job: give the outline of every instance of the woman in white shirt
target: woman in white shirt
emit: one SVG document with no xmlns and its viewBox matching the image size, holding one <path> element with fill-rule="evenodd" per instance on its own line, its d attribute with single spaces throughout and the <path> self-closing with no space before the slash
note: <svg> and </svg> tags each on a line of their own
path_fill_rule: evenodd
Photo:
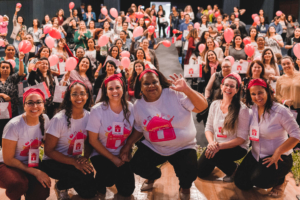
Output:
<svg viewBox="0 0 300 200">
<path fill-rule="evenodd" d="M 43 140 L 45 129 L 47 129 L 49 125 L 49 119 L 46 114 L 42 114 L 44 109 L 45 95 L 40 89 L 28 89 L 23 95 L 23 101 L 25 113 L 14 118 L 8 122 L 4 129 L 2 139 L 2 148 L 0 151 L 0 184 L 1 188 L 6 189 L 6 196 L 10 199 L 21 199 L 21 196 L 25 194 L 27 199 L 35 199 L 46 200 L 50 194 L 51 181 L 48 175 L 40 170 L 39 163 L 39 148 Z"/>
<path fill-rule="evenodd" d="M 96 187 L 92 165 L 88 161 L 92 149 L 88 142 L 86 126 L 89 118 L 89 113 L 88 111 L 92 103 L 92 94 L 82 81 L 74 81 L 67 89 L 61 106 L 62 110 L 53 117 L 47 131 L 45 143 L 45 153 L 42 164 L 42 170 L 58 181 L 55 186 L 56 193 L 58 199 L 65 199 L 70 198 L 68 195 L 68 189 L 74 188 L 75 190 L 81 198 L 93 198 L 96 194 Z M 80 157 L 81 156 L 84 151 L 84 156 Z"/>
<path fill-rule="evenodd" d="M 96 44 L 94 39 L 93 38 L 89 38 L 87 42 L 87 51 L 86 49 L 85 54 L 84 56 L 88 57 L 90 59 L 93 70 L 93 72 L 96 70 L 97 66 L 97 58 L 96 60 L 97 55 L 96 54 L 97 52 L 95 48 Z"/>
<path fill-rule="evenodd" d="M 291 155 L 293 147 L 300 141 L 300 129 L 292 113 L 282 105 L 276 102 L 274 98 L 273 92 L 269 85 L 262 79 L 254 79 L 249 82 L 246 97 L 246 103 L 249 108 L 252 104 L 252 110 L 250 126 L 250 138 L 252 141 L 252 150 L 247 155 L 237 170 L 235 177 L 235 183 L 238 188 L 242 190 L 249 190 L 253 188 L 253 186 L 266 189 L 273 188 L 268 196 L 279 197 L 283 195 L 287 184 L 285 177 L 290 171 L 290 170 L 293 165 L 293 160 Z"/>
<path fill-rule="evenodd" d="M 272 87 L 275 91 L 276 87 L 276 82 L 277 80 L 280 76 L 279 68 L 276 62 L 276 58 L 274 52 L 269 48 L 267 48 L 263 50 L 261 57 L 262 57 L 262 61 L 265 66 L 265 72 L 264 77 Z"/>
<path fill-rule="evenodd" d="M 104 27 L 103 31 L 103 35 L 107 35 L 109 38 L 109 46 L 111 46 L 114 42 L 114 31 L 111 30 L 110 25 L 108 21 L 105 21 L 103 27 Z"/>
<path fill-rule="evenodd" d="M 184 12 L 190 15 L 190 21 L 193 21 L 195 17 L 194 14 L 192 7 L 189 5 L 187 5 L 184 10 Z"/>
<path fill-rule="evenodd" d="M 119 195 L 124 198 L 132 195 L 135 185 L 134 175 L 129 162 L 122 161 L 120 155 L 120 151 L 131 132 L 134 124 L 133 107 L 131 103 L 126 101 L 126 85 L 122 78 L 122 74 L 115 74 L 106 78 L 101 88 L 101 94 L 100 103 L 98 103 L 92 108 L 87 127 L 89 134 L 89 142 L 94 148 L 91 158 L 92 163 L 97 173 L 95 178 L 98 191 L 101 195 L 105 197 L 106 191 L 106 187 L 110 187 L 115 184 Z"/>
<path fill-rule="evenodd" d="M 270 47 L 274 53 L 274 54 L 278 53 L 282 54 L 281 49 L 283 46 L 284 48 L 284 43 L 282 38 L 281 35 L 277 34 L 274 26 L 270 26 L 268 30 L 265 38 L 266 42 L 266 45 Z"/>
<path fill-rule="evenodd" d="M 209 143 L 206 149 L 198 161 L 198 178 L 204 178 L 210 175 L 216 166 L 226 174 L 222 181 L 232 182 L 237 168 L 237 164 L 234 161 L 241 159 L 246 155 L 249 145 L 248 135 L 249 129 L 249 109 L 240 101 L 241 83 L 241 79 L 239 75 L 234 73 L 232 73 L 223 78 L 221 86 L 221 92 L 219 100 L 214 100 L 210 107 L 205 129 L 205 133 L 208 143 Z"/>
<path fill-rule="evenodd" d="M 181 75 L 179 77 L 175 74 L 170 83 L 159 71 L 148 69 L 142 72 L 137 78 L 135 86 L 135 97 L 137 100 L 134 106 L 134 112 L 135 123 L 133 132 L 129 137 L 120 154 L 122 161 L 127 161 L 130 156 L 131 149 L 133 145 L 144 136 L 146 138 L 138 143 L 138 149 L 131 161 L 131 165 L 134 173 L 146 179 L 141 188 L 142 191 L 152 189 L 155 180 L 161 178 L 161 170 L 156 166 L 168 161 L 173 165 L 180 182 L 180 195 L 181 199 L 189 199 L 190 195 L 190 188 L 197 175 L 196 171 L 197 165 L 197 161 L 195 148 L 196 142 L 196 131 L 192 116 L 192 112 L 201 112 L 207 108 L 207 103 L 203 95 L 191 89 Z"/>
</svg>

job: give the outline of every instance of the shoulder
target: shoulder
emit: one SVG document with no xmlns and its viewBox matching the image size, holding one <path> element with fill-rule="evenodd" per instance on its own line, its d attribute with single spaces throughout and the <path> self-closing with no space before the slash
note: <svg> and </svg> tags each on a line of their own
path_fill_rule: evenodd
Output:
<svg viewBox="0 0 300 200">
<path fill-rule="evenodd" d="M 23 118 L 22 120 L 22 114 L 18 116 L 13 118 L 7 123 L 6 127 L 10 127 L 11 128 L 17 126 L 19 126 L 22 122 Z"/>
<path fill-rule="evenodd" d="M 103 103 L 105 102 L 102 102 L 98 103 L 91 108 L 91 112 L 96 111 L 94 110 L 100 111 L 104 109 L 106 107 L 108 107 Z"/>
<path fill-rule="evenodd" d="M 211 105 L 211 107 L 215 108 L 220 105 L 221 100 L 214 100 Z"/>
<path fill-rule="evenodd" d="M 128 103 L 128 107 L 129 111 L 132 111 L 133 109 L 133 104 L 131 102 L 127 101 Z"/>
</svg>

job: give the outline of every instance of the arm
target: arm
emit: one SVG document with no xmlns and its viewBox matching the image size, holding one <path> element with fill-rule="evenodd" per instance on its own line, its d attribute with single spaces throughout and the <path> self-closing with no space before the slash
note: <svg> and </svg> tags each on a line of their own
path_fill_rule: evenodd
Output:
<svg viewBox="0 0 300 200">
<path fill-rule="evenodd" d="M 205 89 L 205 94 L 204 95 L 207 100 L 210 96 L 210 92 L 212 88 L 213 84 L 215 80 L 215 73 L 214 73 L 209 80 L 209 81 Z"/>
<path fill-rule="evenodd" d="M 6 102 L 12 101 L 11 100 L 10 96 L 7 95 L 3 93 L 0 93 L 0 98 L 3 98 L 5 101 Z"/>
<path fill-rule="evenodd" d="M 37 75 L 36 70 L 32 69 L 30 73 L 29 72 L 28 80 L 27 80 L 30 85 L 36 85 L 36 84 L 35 80 Z"/>
<path fill-rule="evenodd" d="M 276 94 L 275 92 L 276 96 L 276 97 L 281 104 L 284 100 L 281 94 L 281 83 L 279 78 L 276 83 L 276 92 L 275 90 Z"/>
<path fill-rule="evenodd" d="M 129 77 L 128 82 L 128 92 L 129 96 L 134 97 L 134 89 L 133 91 L 130 87 L 131 77 Z"/>
<path fill-rule="evenodd" d="M 244 143 L 246 141 L 242 138 L 238 137 L 234 139 L 227 142 L 217 144 L 219 145 L 219 149 L 221 150 L 224 149 L 228 149 L 233 148 L 240 145 Z"/>
<path fill-rule="evenodd" d="M 17 24 L 17 11 L 18 13 L 17 8 L 14 14 L 13 21 L 13 25 L 16 26 Z"/>
<path fill-rule="evenodd" d="M 19 76 L 23 76 L 24 74 L 24 66 L 23 59 L 25 56 L 26 55 L 22 52 L 20 52 L 19 55 L 19 73 L 18 71 L 19 75 Z"/>
<path fill-rule="evenodd" d="M 130 52 L 129 50 L 130 54 L 134 54 L 135 53 L 134 48 L 135 44 L 135 40 L 133 36 L 132 39 L 132 43 L 131 41 Z"/>
<path fill-rule="evenodd" d="M 226 43 L 225 54 L 224 53 L 225 57 L 229 56 L 229 50 L 230 44 Z"/>
<path fill-rule="evenodd" d="M 246 12 L 246 9 L 240 9 L 239 11 L 241 16 L 242 15 Z"/>
<path fill-rule="evenodd" d="M 158 71 L 159 69 L 159 65 L 158 60 L 156 56 L 155 51 L 153 55 L 154 55 L 154 66 L 155 66 Z"/>
</svg>

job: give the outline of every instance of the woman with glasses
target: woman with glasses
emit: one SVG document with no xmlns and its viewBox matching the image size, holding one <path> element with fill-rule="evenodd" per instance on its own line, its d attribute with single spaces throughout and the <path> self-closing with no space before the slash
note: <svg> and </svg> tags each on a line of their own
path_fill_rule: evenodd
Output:
<svg viewBox="0 0 300 200">
<path fill-rule="evenodd" d="M 43 112 L 44 108 L 45 96 L 41 90 L 37 89 L 30 89 L 23 94 L 23 102 L 25 113 L 22 114 L 12 119 L 5 127 L 3 137 L 3 145 L 0 151 L 0 188 L 6 189 L 5 193 L 8 198 L 14 200 L 21 199 L 21 196 L 25 194 L 27 200 L 32 200 L 38 199 L 41 200 L 46 200 L 50 194 L 51 181 L 48 175 L 40 170 L 39 161 L 39 147 L 42 143 L 45 132 L 49 125 L 49 118 Z"/>
<path fill-rule="evenodd" d="M 58 199 L 69 199 L 68 190 L 73 187 L 80 197 L 86 199 L 95 197 L 96 193 L 96 187 L 94 177 L 93 168 L 88 160 L 90 156 L 92 149 L 87 139 L 87 132 L 86 128 L 90 114 L 89 109 L 93 103 L 91 91 L 88 88 L 82 81 L 74 81 L 67 89 L 59 111 L 50 122 L 49 127 L 46 132 L 45 149 L 45 153 L 42 164 L 42 170 L 48 174 L 52 178 L 59 180 L 56 183 L 55 188 Z M 78 157 L 84 153 L 83 157 Z"/>
</svg>

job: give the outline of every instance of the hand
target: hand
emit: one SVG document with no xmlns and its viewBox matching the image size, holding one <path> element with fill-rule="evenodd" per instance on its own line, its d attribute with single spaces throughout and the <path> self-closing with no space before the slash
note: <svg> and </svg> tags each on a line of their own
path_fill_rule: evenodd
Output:
<svg viewBox="0 0 300 200">
<path fill-rule="evenodd" d="M 39 170 L 38 170 L 36 174 L 35 175 L 36 179 L 42 184 L 44 188 L 48 187 L 49 189 L 51 186 L 51 181 L 48 175 L 45 173 Z"/>
<path fill-rule="evenodd" d="M 98 46 L 95 46 L 96 51 L 100 51 L 100 46 L 96 45 Z"/>
<path fill-rule="evenodd" d="M 229 48 L 230 47 L 230 43 L 226 43 L 226 48 Z"/>
<path fill-rule="evenodd" d="M 45 35 L 43 32 L 42 37 L 42 38 L 46 36 Z"/>
<path fill-rule="evenodd" d="M 200 10 L 200 7 L 197 7 L 198 10 Z"/>
<path fill-rule="evenodd" d="M 214 157 L 215 155 L 219 150 L 219 149 L 214 150 L 214 151 L 207 149 L 205 153 L 206 158 L 210 159 Z"/>
<path fill-rule="evenodd" d="M 264 162 L 262 163 L 263 165 L 269 163 L 266 167 L 268 168 L 273 164 L 275 164 L 275 168 L 278 169 L 278 162 L 279 160 L 283 161 L 283 159 L 282 159 L 280 154 L 274 153 L 272 157 L 270 157 L 263 159 Z"/>
<path fill-rule="evenodd" d="M 18 7 L 16 7 L 16 12 L 19 12 L 20 10 L 20 8 Z"/>
<path fill-rule="evenodd" d="M 269 77 L 270 80 L 275 80 L 275 76 L 272 74 L 270 74 Z"/>
<path fill-rule="evenodd" d="M 218 142 L 212 141 L 214 142 L 209 143 L 207 147 L 207 149 L 211 150 L 212 151 L 213 151 L 219 148 L 219 146 Z"/>
<path fill-rule="evenodd" d="M 121 148 L 119 156 L 123 162 L 129 162 L 131 158 L 131 146 L 126 144 Z"/>
<path fill-rule="evenodd" d="M 119 66 L 119 69 L 122 70 L 125 68 L 123 66 Z"/>
<path fill-rule="evenodd" d="M 196 57 L 192 57 L 193 61 L 194 60 L 198 59 Z"/>
<path fill-rule="evenodd" d="M 19 52 L 19 60 L 23 60 L 23 59 L 25 56 L 26 55 L 22 52 Z"/>
<path fill-rule="evenodd" d="M 70 71 L 68 71 L 65 75 L 64 81 L 68 81 L 70 77 Z"/>
<path fill-rule="evenodd" d="M 84 174 L 86 175 L 88 172 L 89 174 L 93 172 L 93 168 L 91 164 L 89 162 L 85 163 L 79 163 L 75 160 L 74 164 L 73 164 L 75 168 L 79 170 Z"/>
<path fill-rule="evenodd" d="M 170 88 L 176 91 L 183 92 L 185 93 L 189 88 L 189 87 L 186 82 L 182 75 L 180 73 L 180 79 L 175 73 L 174 76 L 169 75 L 171 76 L 169 77 L 173 80 L 169 80 L 170 83 L 175 85 L 176 86 L 171 86 Z"/>
<path fill-rule="evenodd" d="M 115 156 L 112 156 L 114 157 L 110 160 L 118 167 L 122 166 L 124 163 L 124 161 L 123 161 L 119 158 Z"/>
<path fill-rule="evenodd" d="M 87 163 L 89 162 L 87 158 L 85 157 L 80 157 L 75 160 L 80 164 Z"/>
<path fill-rule="evenodd" d="M 293 105 L 294 101 L 290 99 L 285 101 L 285 105 L 287 105 L 289 107 Z"/>
<path fill-rule="evenodd" d="M 127 68 L 125 68 L 125 71 L 128 76 L 129 74 L 129 69 Z"/>
<path fill-rule="evenodd" d="M 135 42 L 135 38 L 133 36 L 131 40 L 133 41 L 131 42 Z"/>
<path fill-rule="evenodd" d="M 32 70 L 35 71 L 41 66 L 42 62 L 41 61 L 37 61 L 35 65 Z"/>
<path fill-rule="evenodd" d="M 240 62 L 241 65 L 244 61 L 242 59 L 238 62 Z"/>
</svg>

